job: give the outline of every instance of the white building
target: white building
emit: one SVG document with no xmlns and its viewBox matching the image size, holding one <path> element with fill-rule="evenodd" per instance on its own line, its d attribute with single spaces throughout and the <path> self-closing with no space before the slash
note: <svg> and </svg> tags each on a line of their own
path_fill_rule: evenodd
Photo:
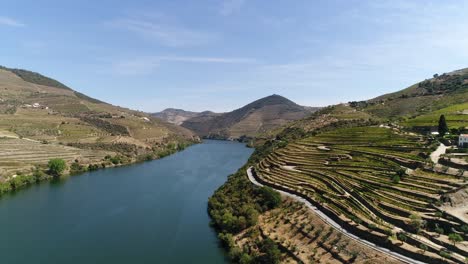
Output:
<svg viewBox="0 0 468 264">
<path fill-rule="evenodd" d="M 468 134 L 462 134 L 459 136 L 458 145 L 460 147 L 468 147 Z"/>
</svg>

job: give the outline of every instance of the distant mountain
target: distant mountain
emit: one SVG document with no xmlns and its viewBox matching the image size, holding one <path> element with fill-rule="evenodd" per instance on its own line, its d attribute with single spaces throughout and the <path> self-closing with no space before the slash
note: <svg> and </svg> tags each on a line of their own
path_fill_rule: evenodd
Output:
<svg viewBox="0 0 468 264">
<path fill-rule="evenodd" d="M 185 121 L 191 118 L 204 116 L 206 117 L 220 115 L 218 114 L 210 111 L 198 112 L 187 111 L 180 109 L 170 108 L 168 108 L 164 110 L 163 111 L 151 114 L 152 116 L 156 117 L 173 124 L 180 125 Z"/>
<path fill-rule="evenodd" d="M 166 150 L 197 138 L 192 132 L 187 129 L 166 122 L 143 113 L 112 105 L 82 94 L 53 79 L 31 71 L 0 67 L 0 139 L 7 138 L 14 141 L 0 140 L 0 156 L 3 162 L 0 161 L 0 179 L 11 171 L 19 171 L 43 164 L 50 158 L 62 157 L 68 161 L 81 160 L 89 162 L 103 162 L 102 158 L 107 155 L 123 155 L 132 161 L 138 157 L 151 155 L 157 157 Z M 93 150 L 91 156 L 80 150 Z M 49 145 L 50 151 L 46 149 L 45 145 Z"/>
<path fill-rule="evenodd" d="M 318 109 L 301 106 L 279 95 L 272 95 L 253 102 L 243 107 L 228 113 L 218 114 L 200 114 L 184 121 L 181 125 L 193 131 L 200 136 L 209 138 L 238 139 L 244 137 L 252 137 L 256 135 L 279 127 L 289 122 L 303 118 Z"/>
</svg>

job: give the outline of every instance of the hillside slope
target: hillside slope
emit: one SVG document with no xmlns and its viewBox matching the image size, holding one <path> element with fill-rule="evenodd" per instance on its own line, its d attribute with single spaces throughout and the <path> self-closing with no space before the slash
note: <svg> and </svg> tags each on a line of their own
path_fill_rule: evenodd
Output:
<svg viewBox="0 0 468 264">
<path fill-rule="evenodd" d="M 245 106 L 234 111 L 217 115 L 202 115 L 186 120 L 181 125 L 191 130 L 203 137 L 214 138 L 221 138 L 225 139 L 229 138 L 238 139 L 244 137 L 253 137 L 260 133 L 268 131 L 284 125 L 289 122 L 303 118 L 309 114 L 316 110 L 316 108 L 306 108 L 295 103 L 279 95 L 272 95 L 253 102 Z"/>
<path fill-rule="evenodd" d="M 441 75 L 436 74 L 433 78 L 425 80 L 400 91 L 384 95 L 367 101 L 359 102 L 352 102 L 352 105 L 361 110 L 380 118 L 388 118 L 392 120 L 405 122 L 407 126 L 424 128 L 435 125 L 440 115 L 445 114 L 449 116 L 449 126 L 456 128 L 463 126 L 467 127 L 468 119 L 467 108 L 468 98 L 468 71 L 464 69 Z"/>
<path fill-rule="evenodd" d="M 169 108 L 168 108 L 160 112 L 154 113 L 151 114 L 151 115 L 158 118 L 173 124 L 180 125 L 187 120 L 192 118 L 199 117 L 208 117 L 221 115 L 210 111 L 198 112 L 186 111 L 181 109 Z"/>
<path fill-rule="evenodd" d="M 278 209 L 268 212 L 257 201 L 263 197 L 261 188 L 251 186 L 245 170 L 252 165 L 255 180 L 269 187 L 291 193 L 304 198 L 347 231 L 378 245 L 426 263 L 464 263 L 468 250 L 468 242 L 450 242 L 457 233 L 462 241 L 468 238 L 467 210 L 459 200 L 463 199 L 467 189 L 468 171 L 432 163 L 429 156 L 439 144 L 433 137 L 418 133 L 422 126 L 429 128 L 436 124 L 441 114 L 446 115 L 449 127 L 457 128 L 459 132 L 467 133 L 468 71 L 462 70 L 429 79 L 401 91 L 381 96 L 371 100 L 335 105 L 324 108 L 306 117 L 261 134 L 252 140 L 256 149 L 246 166 L 232 176 L 210 199 L 210 214 L 218 228 L 223 231 L 222 239 L 232 235 L 234 243 L 229 245 L 231 252 L 241 252 L 238 256 L 249 255 L 260 243 L 257 235 L 247 236 L 260 232 L 295 259 L 321 261 L 321 255 L 313 251 L 308 255 L 303 254 L 318 240 L 318 249 L 329 253 L 343 263 L 352 262 L 358 257 L 363 257 L 362 253 L 351 254 L 338 239 L 332 241 L 333 248 L 327 245 L 330 235 L 340 230 L 327 226 L 328 231 L 307 225 L 312 221 L 304 221 L 305 209 L 297 209 L 279 205 Z M 235 219 L 247 219 L 259 214 L 258 221 L 251 221 L 247 226 L 240 220 L 226 227 L 224 215 L 228 215 Z M 325 239 L 318 239 L 321 233 L 326 233 Z M 281 224 L 289 224 L 288 228 L 281 228 Z M 242 208 L 259 208 L 249 211 Z M 304 238 L 308 246 L 303 248 Z M 298 230 L 290 233 L 290 228 Z"/>
<path fill-rule="evenodd" d="M 0 71 L 0 137 L 5 138 L 0 143 L 0 155 L 17 155 L 17 158 L 0 164 L 0 178 L 5 177 L 18 170 L 29 170 L 34 166 L 44 164 L 48 159 L 54 157 L 54 152 L 66 154 L 61 156 L 68 161 L 85 159 L 91 153 L 83 150 L 93 150 L 94 157 L 87 159 L 93 162 L 101 161 L 103 157 L 109 154 L 126 156 L 130 160 L 142 155 L 155 155 L 166 150 L 168 146 L 172 148 L 196 139 L 192 132 L 186 129 L 160 120 L 139 112 L 111 105 L 89 97 L 72 89 L 57 81 L 33 72 L 2 67 Z M 3 142 L 9 147 L 2 147 Z M 45 147 L 52 144 L 55 147 Z"/>
</svg>

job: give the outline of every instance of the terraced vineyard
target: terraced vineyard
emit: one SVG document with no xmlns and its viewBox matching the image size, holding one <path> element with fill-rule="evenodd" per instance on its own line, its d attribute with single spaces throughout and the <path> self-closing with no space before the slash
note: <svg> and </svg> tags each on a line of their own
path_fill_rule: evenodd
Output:
<svg viewBox="0 0 468 264">
<path fill-rule="evenodd" d="M 444 194 L 456 191 L 466 186 L 466 177 L 462 175 L 452 175 L 433 172 L 425 158 L 429 151 L 426 146 L 430 145 L 422 137 L 403 133 L 396 129 L 380 127 L 358 127 L 339 129 L 306 138 L 288 145 L 275 151 L 258 163 L 255 168 L 257 180 L 275 188 L 298 194 L 312 202 L 321 210 L 348 230 L 366 239 L 417 259 L 433 263 L 441 262 L 442 256 L 450 262 L 464 263 L 468 252 L 468 242 L 451 243 L 447 235 L 451 233 L 459 234 L 466 239 L 467 226 L 462 220 L 441 211 L 437 206 Z"/>
<path fill-rule="evenodd" d="M 109 152 L 90 150 L 86 150 L 55 144 L 43 144 L 39 142 L 31 140 L 15 138 L 0 137 L 0 177 L 11 175 L 18 171 L 28 171 L 33 167 L 39 165 L 44 165 L 51 159 L 56 158 L 60 158 L 70 162 L 78 159 L 86 163 L 97 163 L 102 161 L 107 154 L 114 154 Z"/>
</svg>

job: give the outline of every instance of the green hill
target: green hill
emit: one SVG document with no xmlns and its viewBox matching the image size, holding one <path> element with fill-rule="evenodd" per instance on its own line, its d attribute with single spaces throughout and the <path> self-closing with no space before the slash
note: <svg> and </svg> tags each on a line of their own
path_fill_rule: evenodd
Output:
<svg viewBox="0 0 468 264">
<path fill-rule="evenodd" d="M 85 163 L 101 163 L 106 155 L 122 155 L 130 162 L 147 156 L 157 157 L 186 144 L 191 141 L 196 140 L 196 136 L 187 129 L 154 118 L 144 113 L 108 104 L 80 93 L 55 80 L 33 72 L 2 67 L 0 71 L 0 138 L 5 139 L 0 141 L 0 157 L 4 157 L 0 162 L 0 181 L 18 171 L 30 171 L 33 167 L 46 164 L 48 158 L 54 157 L 54 153 L 70 162 L 76 160 Z"/>
</svg>

